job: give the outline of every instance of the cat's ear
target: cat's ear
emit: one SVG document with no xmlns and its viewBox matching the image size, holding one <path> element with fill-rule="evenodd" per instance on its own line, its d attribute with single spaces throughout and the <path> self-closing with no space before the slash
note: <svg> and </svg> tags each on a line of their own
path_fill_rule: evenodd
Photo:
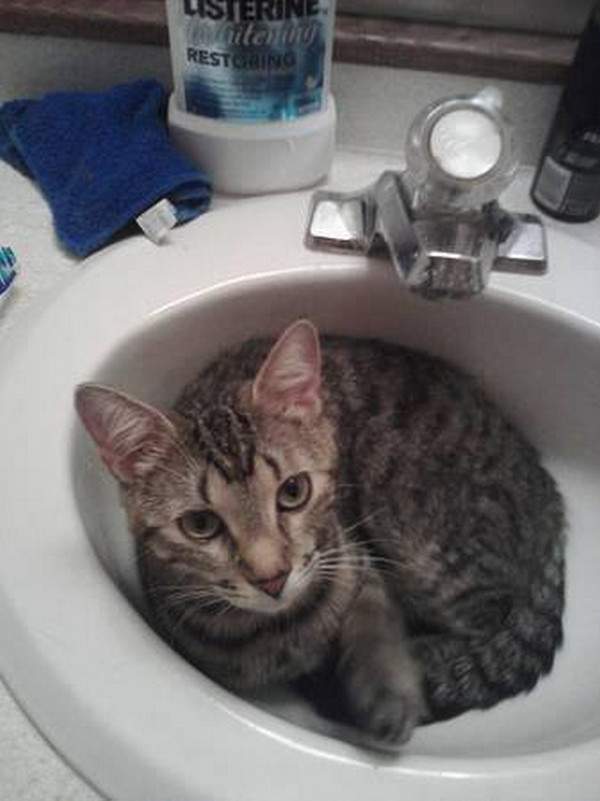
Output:
<svg viewBox="0 0 600 801">
<path fill-rule="evenodd" d="M 176 430 L 172 423 L 159 411 L 122 393 L 101 385 L 88 383 L 78 386 L 75 393 L 75 407 L 85 427 L 96 444 L 101 457 L 110 471 L 121 483 L 128 484 L 146 476 L 173 453 L 175 448 Z"/>
<path fill-rule="evenodd" d="M 255 407 L 269 414 L 276 414 L 303 419 L 315 418 L 321 412 L 321 356 L 318 332 L 314 325 L 307 320 L 299 320 L 286 329 L 273 347 L 255 379 L 252 389 L 252 399 Z"/>
</svg>

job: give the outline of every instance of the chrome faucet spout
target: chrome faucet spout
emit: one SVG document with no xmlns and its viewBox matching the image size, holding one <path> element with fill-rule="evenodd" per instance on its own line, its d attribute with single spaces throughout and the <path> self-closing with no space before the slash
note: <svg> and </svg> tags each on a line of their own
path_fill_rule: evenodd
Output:
<svg viewBox="0 0 600 801">
<path fill-rule="evenodd" d="M 517 165 L 512 127 L 500 113 L 498 92 L 485 90 L 472 98 L 451 98 L 424 109 L 411 126 L 407 142 L 407 168 L 404 172 L 387 171 L 363 191 L 351 193 L 319 191 L 313 195 L 305 241 L 309 248 L 370 254 L 386 250 L 400 280 L 412 290 L 429 299 L 459 299 L 479 294 L 487 284 L 492 270 L 542 275 L 547 270 L 546 243 L 543 223 L 535 215 L 506 212 L 498 203 L 497 196 L 514 177 Z"/>
</svg>

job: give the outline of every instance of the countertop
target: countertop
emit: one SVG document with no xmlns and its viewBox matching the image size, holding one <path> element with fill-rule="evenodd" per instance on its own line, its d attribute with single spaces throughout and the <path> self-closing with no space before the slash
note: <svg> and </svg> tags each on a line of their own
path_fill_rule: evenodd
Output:
<svg viewBox="0 0 600 801">
<path fill-rule="evenodd" d="M 27 325 L 50 296 L 85 269 L 86 263 L 69 255 L 58 245 L 53 229 L 50 211 L 35 185 L 0 161 L 0 245 L 11 245 L 18 258 L 20 270 L 13 289 L 0 306 L 0 337 L 16 325 Z M 0 684 L 0 791 L 3 801 L 100 801 L 100 796 L 81 779 L 37 732 L 4 686 Z M 535 279 L 512 276 L 495 276 L 494 284 L 516 288 L 526 293 L 539 294 L 550 302 L 564 305 L 587 317 L 600 320 L 600 257 L 598 271 L 585 267 L 580 273 L 578 263 L 553 265 L 547 278 Z M 329 183 L 339 189 L 358 189 L 368 184 L 385 169 L 399 167 L 398 158 L 390 153 L 341 148 L 337 153 Z M 587 248 L 600 248 L 600 222 L 571 226 L 550 221 L 548 226 L 551 258 L 554 238 L 561 235 L 561 253 L 565 248 L 563 233 L 586 243 Z M 511 210 L 534 211 L 527 195 L 532 175 L 531 169 L 523 169 L 503 198 L 504 205 Z M 241 201 L 229 198 L 216 198 L 215 208 Z"/>
</svg>

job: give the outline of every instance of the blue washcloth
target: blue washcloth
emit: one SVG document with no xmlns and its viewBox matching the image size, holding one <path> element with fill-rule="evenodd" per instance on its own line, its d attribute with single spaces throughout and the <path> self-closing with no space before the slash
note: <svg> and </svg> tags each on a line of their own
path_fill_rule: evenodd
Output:
<svg viewBox="0 0 600 801">
<path fill-rule="evenodd" d="M 171 145 L 164 122 L 166 95 L 161 85 L 153 80 L 141 80 L 98 93 L 74 92 L 50 94 L 40 100 L 16 100 L 0 105 L 0 157 L 36 180 L 51 207 L 58 238 L 76 255 L 85 256 L 107 243 L 112 236 L 154 203 L 166 196 L 173 204 L 178 223 L 188 220 L 208 209 L 212 189 L 206 176 Z"/>
</svg>

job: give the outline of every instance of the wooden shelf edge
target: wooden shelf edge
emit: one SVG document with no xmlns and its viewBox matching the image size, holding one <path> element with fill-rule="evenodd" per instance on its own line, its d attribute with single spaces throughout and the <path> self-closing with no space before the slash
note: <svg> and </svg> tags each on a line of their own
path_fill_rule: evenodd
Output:
<svg viewBox="0 0 600 801">
<path fill-rule="evenodd" d="M 576 39 L 571 37 L 499 30 L 337 14 L 334 57 L 337 61 L 360 64 L 456 73 L 487 77 L 546 83 L 563 83 L 576 46 Z M 159 0 L 103 0 L 2 0 L 0 7 L 0 31 L 37 35 L 51 35 L 133 43 L 167 45 L 168 41 L 164 3 Z"/>
</svg>

